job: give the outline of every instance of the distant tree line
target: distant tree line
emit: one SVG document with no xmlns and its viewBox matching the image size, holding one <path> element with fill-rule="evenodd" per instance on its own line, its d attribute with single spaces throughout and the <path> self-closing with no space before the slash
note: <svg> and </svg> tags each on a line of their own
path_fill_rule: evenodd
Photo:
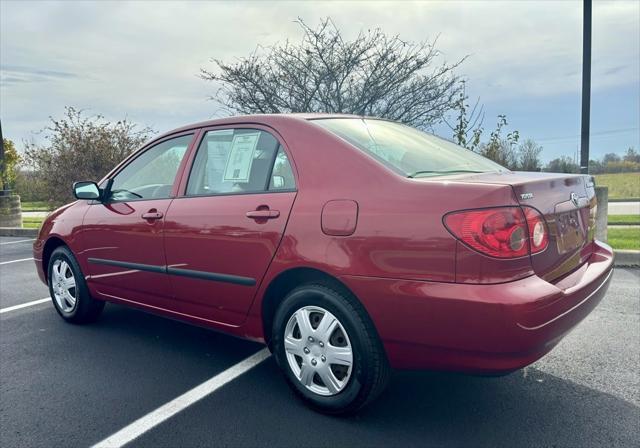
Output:
<svg viewBox="0 0 640 448">
<path fill-rule="evenodd" d="M 616 153 L 607 153 L 599 160 L 589 160 L 589 174 L 596 174 L 634 172 L 640 172 L 640 153 L 630 146 L 622 156 Z M 546 166 L 544 171 L 570 173 L 579 173 L 579 166 L 572 157 L 565 156 L 551 160 Z"/>
<path fill-rule="evenodd" d="M 593 174 L 610 173 L 634 172 L 640 171 L 640 153 L 632 147 L 629 147 L 624 155 L 621 156 L 615 153 L 606 153 L 601 160 L 590 160 L 589 165 L 589 172 Z"/>
</svg>

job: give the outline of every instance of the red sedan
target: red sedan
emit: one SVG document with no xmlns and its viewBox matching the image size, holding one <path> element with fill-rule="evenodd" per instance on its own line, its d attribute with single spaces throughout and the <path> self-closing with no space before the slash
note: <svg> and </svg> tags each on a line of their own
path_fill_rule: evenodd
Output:
<svg viewBox="0 0 640 448">
<path fill-rule="evenodd" d="M 55 211 L 46 220 L 34 245 L 34 258 L 41 279 L 48 284 L 55 309 L 67 322 L 84 323 L 97 319 L 106 301 L 129 305 L 268 344 L 291 387 L 312 407 L 330 413 L 354 412 L 376 397 L 384 388 L 391 368 L 434 369 L 500 375 L 528 365 L 547 353 L 600 302 L 612 276 L 613 254 L 610 247 L 594 239 L 596 200 L 591 176 L 513 172 L 450 142 L 400 124 L 379 119 L 336 115 L 267 115 L 228 118 L 187 126 L 160 136 L 122 162 L 99 182 L 76 182 L 73 187 L 78 200 Z"/>
</svg>

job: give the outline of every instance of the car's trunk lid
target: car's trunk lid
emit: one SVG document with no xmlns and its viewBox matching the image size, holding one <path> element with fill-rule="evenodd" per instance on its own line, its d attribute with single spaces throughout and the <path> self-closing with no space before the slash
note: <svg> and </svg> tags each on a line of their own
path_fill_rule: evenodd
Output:
<svg viewBox="0 0 640 448">
<path fill-rule="evenodd" d="M 464 182 L 492 183 L 511 186 L 518 202 L 523 206 L 533 207 L 545 217 L 549 232 L 549 244 L 547 249 L 530 257 L 535 273 L 549 281 L 553 281 L 574 270 L 585 262 L 591 254 L 593 237 L 595 230 L 595 219 L 596 203 L 594 186 L 591 176 L 582 175 L 522 172 L 508 172 L 506 173 L 486 173 L 465 177 Z"/>
</svg>

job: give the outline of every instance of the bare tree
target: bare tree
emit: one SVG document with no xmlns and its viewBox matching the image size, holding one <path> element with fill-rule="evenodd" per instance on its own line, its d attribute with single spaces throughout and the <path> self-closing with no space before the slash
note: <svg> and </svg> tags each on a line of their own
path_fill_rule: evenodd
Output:
<svg viewBox="0 0 640 448">
<path fill-rule="evenodd" d="M 635 147 L 629 146 L 623 158 L 624 161 L 636 163 L 640 163 L 640 153 L 633 148 Z"/>
<path fill-rule="evenodd" d="M 528 138 L 518 147 L 518 169 L 525 171 L 541 171 L 541 164 L 540 155 L 544 149 L 532 139 Z"/>
<path fill-rule="evenodd" d="M 545 166 L 545 171 L 549 172 L 562 173 L 579 173 L 580 171 L 579 167 L 571 157 L 566 156 L 562 156 L 552 160 Z"/>
<path fill-rule="evenodd" d="M 457 99 L 455 102 L 454 107 L 457 112 L 455 122 L 451 122 L 443 117 L 443 121 L 453 132 L 453 141 L 459 145 L 476 152 L 479 147 L 482 134 L 484 130 L 483 126 L 484 118 L 484 106 L 480 104 L 480 98 L 478 97 L 472 108 L 468 102 L 469 97 L 466 93 L 466 80 L 461 80 Z"/>
<path fill-rule="evenodd" d="M 201 69 L 200 76 L 205 80 L 218 82 L 222 85 L 213 97 L 231 113 L 325 112 L 377 116 L 399 121 L 421 128 L 428 128 L 441 121 L 444 114 L 454 107 L 461 87 L 453 70 L 463 62 L 464 58 L 452 64 L 435 64 L 439 53 L 435 48 L 436 42 L 407 43 L 396 36 L 389 37 L 379 29 L 363 31 L 352 41 L 346 41 L 330 19 L 324 19 L 316 30 L 298 19 L 304 34 L 301 42 L 293 44 L 288 41 L 269 48 L 259 48 L 252 54 L 232 64 L 213 58 L 218 70 Z"/>
<path fill-rule="evenodd" d="M 84 116 L 83 111 L 67 106 L 64 118 L 58 119 L 50 118 L 51 124 L 44 129 L 46 144 L 25 143 L 25 160 L 34 170 L 41 181 L 47 193 L 47 200 L 53 204 L 60 204 L 72 200 L 71 183 L 77 180 L 98 180 L 125 157 L 138 148 L 147 140 L 150 134 L 150 128 L 138 129 L 136 125 L 126 119 L 115 122 L 106 121 L 101 115 L 90 117 Z"/>
<path fill-rule="evenodd" d="M 505 115 L 498 115 L 498 119 L 496 125 L 496 129 L 490 133 L 490 138 L 488 142 L 480 144 L 477 151 L 482 155 L 509 169 L 517 169 L 518 163 L 518 158 L 516 152 L 516 148 L 519 138 L 519 131 L 515 130 L 503 137 L 502 133 L 505 126 L 509 126 Z"/>
</svg>

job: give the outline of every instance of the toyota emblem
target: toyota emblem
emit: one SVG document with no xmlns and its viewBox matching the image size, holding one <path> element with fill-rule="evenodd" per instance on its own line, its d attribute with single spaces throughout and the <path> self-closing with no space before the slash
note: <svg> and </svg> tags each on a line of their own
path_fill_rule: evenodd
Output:
<svg viewBox="0 0 640 448">
<path fill-rule="evenodd" d="M 574 206 L 578 207 L 579 203 L 579 198 L 577 194 L 573 192 L 572 192 L 570 196 L 570 199 Z"/>
</svg>

